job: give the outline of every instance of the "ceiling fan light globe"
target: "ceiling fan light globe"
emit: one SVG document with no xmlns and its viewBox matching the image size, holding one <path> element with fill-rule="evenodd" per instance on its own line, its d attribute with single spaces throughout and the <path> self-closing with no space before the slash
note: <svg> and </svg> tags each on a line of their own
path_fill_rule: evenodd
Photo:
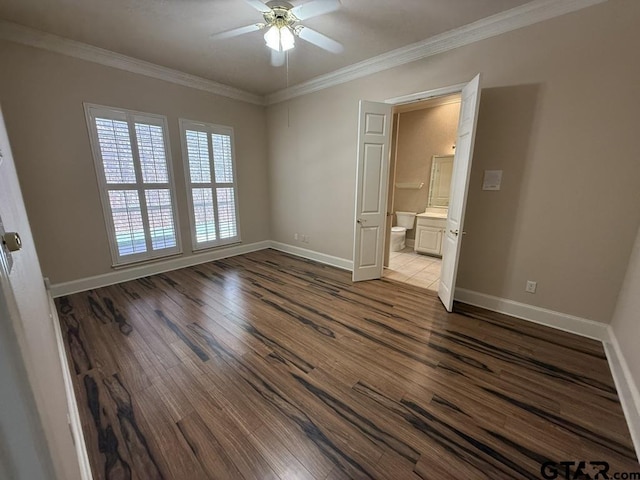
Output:
<svg viewBox="0 0 640 480">
<path fill-rule="evenodd" d="M 281 51 L 280 38 L 280 32 L 277 26 L 273 25 L 267 31 L 264 36 L 265 41 L 267 46 L 272 49 L 276 51 Z"/>
<path fill-rule="evenodd" d="M 282 51 L 287 51 L 295 47 L 295 37 L 290 28 L 286 27 L 282 27 L 280 30 L 280 40 Z"/>
</svg>

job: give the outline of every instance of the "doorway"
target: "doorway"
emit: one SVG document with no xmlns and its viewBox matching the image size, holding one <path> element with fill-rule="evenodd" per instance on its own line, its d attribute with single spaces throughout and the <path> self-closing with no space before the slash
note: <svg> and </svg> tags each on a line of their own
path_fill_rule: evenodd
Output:
<svg viewBox="0 0 640 480">
<path fill-rule="evenodd" d="M 421 231 L 417 242 L 440 242 L 443 260 L 438 287 L 438 295 L 447 311 L 452 312 L 460 251 L 462 242 L 464 219 L 480 100 L 481 78 L 479 73 L 468 83 L 391 99 L 383 103 L 361 100 L 359 110 L 356 180 L 356 193 L 353 268 L 352 278 L 354 282 L 382 278 L 384 267 L 385 247 L 390 241 L 388 218 L 393 214 L 388 210 L 389 200 L 388 190 L 392 187 L 389 180 L 391 142 L 393 121 L 393 107 L 452 94 L 460 93 L 460 114 L 455 144 L 456 146 L 450 184 L 449 202 L 444 228 L 425 230 L 424 239 Z"/>
<path fill-rule="evenodd" d="M 443 254 L 442 239 L 447 217 L 456 138 L 459 122 L 461 97 L 460 93 L 445 95 L 394 106 L 387 210 L 391 215 L 387 215 L 385 253 L 383 277 L 438 293 Z"/>
</svg>

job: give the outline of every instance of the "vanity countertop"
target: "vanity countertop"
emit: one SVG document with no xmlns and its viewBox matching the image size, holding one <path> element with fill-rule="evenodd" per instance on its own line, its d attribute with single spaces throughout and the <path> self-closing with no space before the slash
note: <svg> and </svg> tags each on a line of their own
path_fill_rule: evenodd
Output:
<svg viewBox="0 0 640 480">
<path fill-rule="evenodd" d="M 426 211 L 424 212 L 416 215 L 418 216 L 416 217 L 425 218 L 446 219 L 448 215 L 448 211 L 436 211 L 438 212 L 430 211 Z"/>
</svg>

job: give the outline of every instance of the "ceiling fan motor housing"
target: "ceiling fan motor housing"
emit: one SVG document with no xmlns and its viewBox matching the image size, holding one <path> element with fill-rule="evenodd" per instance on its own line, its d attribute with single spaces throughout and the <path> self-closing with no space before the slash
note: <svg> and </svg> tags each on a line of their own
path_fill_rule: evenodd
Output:
<svg viewBox="0 0 640 480">
<path fill-rule="evenodd" d="M 293 7 L 290 3 L 278 0 L 274 0 L 266 4 L 270 9 L 268 12 L 264 12 L 263 16 L 267 25 L 267 26 L 274 25 L 280 28 L 285 26 L 293 28 L 294 26 L 300 20 L 290 11 Z"/>
</svg>

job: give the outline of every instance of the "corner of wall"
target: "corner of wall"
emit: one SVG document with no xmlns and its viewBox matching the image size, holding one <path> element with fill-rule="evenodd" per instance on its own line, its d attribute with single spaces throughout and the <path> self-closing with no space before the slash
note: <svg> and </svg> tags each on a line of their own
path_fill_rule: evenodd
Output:
<svg viewBox="0 0 640 480">
<path fill-rule="evenodd" d="M 605 351 L 614 381 L 635 449 L 636 456 L 640 461 L 640 392 L 615 334 L 613 327 L 609 326 L 609 339 L 603 343 Z"/>
</svg>

